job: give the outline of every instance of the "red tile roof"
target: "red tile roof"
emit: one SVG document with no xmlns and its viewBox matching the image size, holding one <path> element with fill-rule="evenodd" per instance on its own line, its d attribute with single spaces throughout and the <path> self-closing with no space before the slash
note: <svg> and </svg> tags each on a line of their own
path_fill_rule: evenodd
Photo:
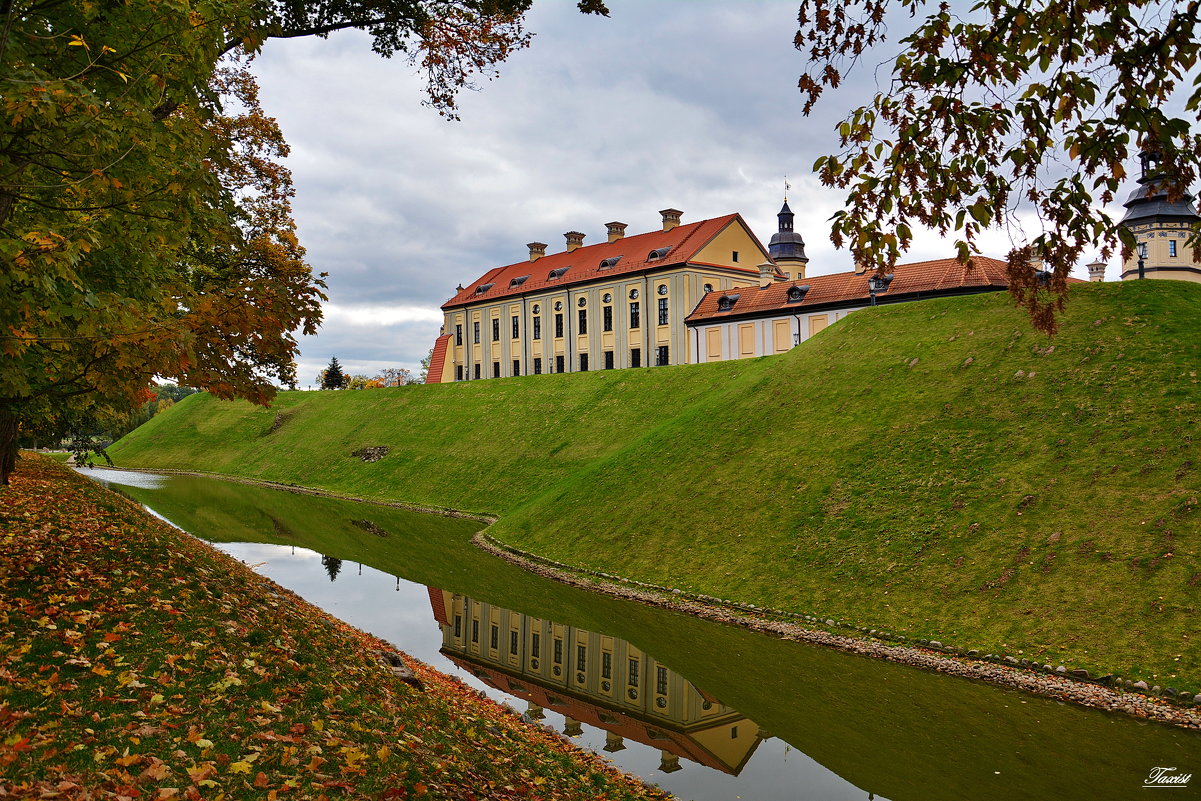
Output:
<svg viewBox="0 0 1201 801">
<path fill-rule="evenodd" d="M 431 358 L 427 371 L 426 379 L 425 383 L 440 383 L 444 366 L 450 335 L 441 335 L 436 339 Z"/>
<path fill-rule="evenodd" d="M 605 242 L 544 256 L 533 262 L 526 260 L 489 271 L 442 305 L 444 309 L 562 286 L 574 285 L 602 277 L 620 275 L 686 263 L 731 222 L 742 219 L 737 213 L 680 225 L 669 231 L 657 231 L 625 237 L 614 242 Z M 650 262 L 647 257 L 650 253 L 661 248 L 670 248 L 665 257 Z M 621 257 L 615 265 L 605 270 L 598 269 L 601 261 L 613 257 Z M 749 269 L 728 267 L 733 270 L 757 277 L 757 267 Z M 548 279 L 550 272 L 570 267 L 559 279 Z M 515 287 L 511 282 L 524 277 L 524 281 Z M 489 284 L 493 285 L 481 293 L 476 289 Z"/>
<path fill-rule="evenodd" d="M 821 307 L 866 305 L 870 303 L 868 282 L 871 272 L 859 274 L 851 272 L 814 276 L 790 282 L 775 282 L 763 288 L 754 287 L 707 293 L 685 321 L 691 323 L 708 320 L 766 314 L 781 310 L 790 312 Z M 1007 289 L 1006 262 L 986 257 L 976 257 L 970 270 L 953 258 L 896 265 L 893 272 L 894 277 L 886 292 L 877 294 L 877 302 L 891 302 L 902 297 L 910 299 L 948 294 Z M 788 292 L 792 286 L 806 286 L 810 287 L 800 301 L 788 302 Z M 723 296 L 733 298 L 734 294 L 740 296 L 729 310 L 719 312 L 718 303 Z"/>
</svg>

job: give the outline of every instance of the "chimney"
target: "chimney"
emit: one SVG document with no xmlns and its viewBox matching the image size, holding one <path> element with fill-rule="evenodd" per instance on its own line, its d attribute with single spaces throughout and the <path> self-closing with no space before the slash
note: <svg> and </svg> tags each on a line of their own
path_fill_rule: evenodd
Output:
<svg viewBox="0 0 1201 801">
<path fill-rule="evenodd" d="M 620 222 L 610 222 L 606 224 L 608 231 L 608 242 L 612 243 L 621 239 L 624 237 L 627 224 Z"/>
<path fill-rule="evenodd" d="M 759 287 L 762 288 L 769 286 L 774 280 L 776 268 L 774 264 L 768 260 L 759 265 Z"/>
<path fill-rule="evenodd" d="M 1090 282 L 1103 282 L 1106 268 L 1108 266 L 1103 262 L 1098 261 L 1087 265 Z"/>
<path fill-rule="evenodd" d="M 547 246 L 545 243 L 536 242 L 532 242 L 527 245 L 529 249 L 529 260 L 533 262 L 544 256 Z"/>
<path fill-rule="evenodd" d="M 660 210 L 663 224 L 662 231 L 669 231 L 680 225 L 682 211 L 670 208 L 668 209 Z"/>
<path fill-rule="evenodd" d="M 866 271 L 866 265 L 860 261 L 856 261 L 854 268 L 854 273 L 857 275 L 863 275 Z"/>
<path fill-rule="evenodd" d="M 566 241 L 566 251 L 571 252 L 583 245 L 585 234 L 577 231 L 569 231 L 564 234 Z"/>
</svg>

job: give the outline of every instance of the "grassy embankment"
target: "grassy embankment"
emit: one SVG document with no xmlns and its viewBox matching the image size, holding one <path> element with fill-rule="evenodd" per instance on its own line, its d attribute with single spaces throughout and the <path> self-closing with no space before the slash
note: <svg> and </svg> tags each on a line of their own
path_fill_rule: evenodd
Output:
<svg viewBox="0 0 1201 801">
<path fill-rule="evenodd" d="M 1201 286 L 1149 281 L 1075 287 L 1061 332 L 1053 340 L 1036 333 L 1002 294 L 863 310 L 781 357 L 701 366 L 523 378 L 353 393 L 289 393 L 271 411 L 191 397 L 128 436 L 110 451 L 119 465 L 197 469 L 316 486 L 367 496 L 500 514 L 492 533 L 506 542 L 570 563 L 764 606 L 819 614 L 955 644 L 1140 677 L 1163 684 L 1195 682 L 1201 675 L 1201 653 L 1194 627 L 1201 574 L 1198 545 Z M 379 444 L 393 449 L 379 463 L 363 463 L 350 452 Z"/>
<path fill-rule="evenodd" d="M 135 505 L 42 458 L 25 458 L 0 506 L 0 729 L 0 796 L 7 798 L 240 798 L 508 798 L 625 799 L 662 797 L 548 734 L 524 724 L 464 686 L 419 664 L 409 663 L 426 686 L 421 692 L 400 681 L 370 652 L 391 647 L 338 622 L 209 547 L 146 514 Z"/>
</svg>

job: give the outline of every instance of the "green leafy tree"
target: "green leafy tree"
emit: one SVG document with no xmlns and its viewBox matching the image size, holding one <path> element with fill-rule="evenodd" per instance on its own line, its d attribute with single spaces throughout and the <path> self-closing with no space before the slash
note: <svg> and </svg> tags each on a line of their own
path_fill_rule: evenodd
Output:
<svg viewBox="0 0 1201 801">
<path fill-rule="evenodd" d="M 430 366 L 433 359 L 433 347 L 427 353 L 420 361 L 420 370 L 414 383 L 426 383 Z"/>
<path fill-rule="evenodd" d="M 803 0 L 795 44 L 810 60 L 799 83 L 808 115 L 825 87 L 839 87 L 851 65 L 865 57 L 903 13 L 919 19 L 915 29 L 902 39 L 886 86 L 839 125 L 841 151 L 818 159 L 816 168 L 824 184 L 848 190 L 846 208 L 833 216 L 832 241 L 848 247 L 857 261 L 886 272 L 910 245 L 914 223 L 954 237 L 960 262 L 978 254 L 979 234 L 992 226 L 1009 227 L 1014 246 L 1008 257 L 1011 291 L 1038 328 L 1053 333 L 1072 267 L 1098 248 L 1104 260 L 1117 251 L 1128 257 L 1134 238 L 1097 207 L 1111 201 L 1127 181 L 1126 168 L 1143 149 L 1162 157 L 1170 197 L 1179 198 L 1196 179 L 1201 165 L 1201 137 L 1191 131 L 1201 109 L 1201 90 L 1197 82 L 1199 3 L 1097 0 L 985 0 L 964 8 L 917 0 Z M 1038 216 L 1038 230 L 1022 230 L 1018 215 L 1027 209 Z"/>
<path fill-rule="evenodd" d="M 324 390 L 333 390 L 345 388 L 347 382 L 346 377 L 340 364 L 336 356 L 332 356 L 329 365 L 323 370 L 320 376 L 320 388 Z"/>
<path fill-rule="evenodd" d="M 428 79 L 427 102 L 453 117 L 455 95 L 529 41 L 520 25 L 530 0 L 373 0 L 317 4 L 256 0 L 102 3 L 84 0 L 11 0 L 0 4 L 0 352 L 0 480 L 6 483 L 15 465 L 17 436 L 23 427 L 64 434 L 79 420 L 109 419 L 143 404 L 142 391 L 155 376 L 203 388 L 222 398 L 242 397 L 266 405 L 279 384 L 295 384 L 296 332 L 315 333 L 325 284 L 307 266 L 291 220 L 292 178 L 279 162 L 288 149 L 273 120 L 262 113 L 253 79 L 237 56 L 255 51 L 271 38 L 319 35 L 348 27 L 367 30 L 380 54 L 402 53 L 421 64 Z M 603 13 L 603 5 L 585 2 L 581 9 Z"/>
</svg>

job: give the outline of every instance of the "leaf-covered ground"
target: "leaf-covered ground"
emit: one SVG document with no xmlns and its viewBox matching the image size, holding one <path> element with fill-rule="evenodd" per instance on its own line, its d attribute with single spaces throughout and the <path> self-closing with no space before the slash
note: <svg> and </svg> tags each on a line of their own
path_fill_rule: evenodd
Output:
<svg viewBox="0 0 1201 801">
<path fill-rule="evenodd" d="M 133 504 L 42 458 L 25 458 L 11 485 L 0 494 L 0 798 L 132 798 L 633 799 L 666 797 L 552 734 L 527 724 L 457 681 L 408 658 L 425 690 L 416 689 L 398 680 L 373 652 L 394 647 L 337 621 L 234 560 L 142 512 Z"/>
</svg>

